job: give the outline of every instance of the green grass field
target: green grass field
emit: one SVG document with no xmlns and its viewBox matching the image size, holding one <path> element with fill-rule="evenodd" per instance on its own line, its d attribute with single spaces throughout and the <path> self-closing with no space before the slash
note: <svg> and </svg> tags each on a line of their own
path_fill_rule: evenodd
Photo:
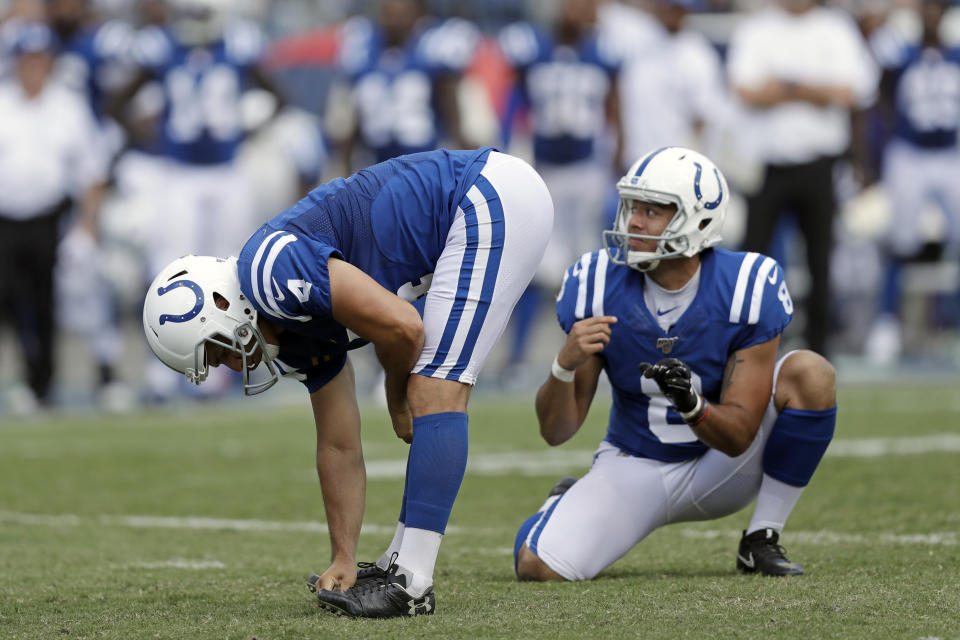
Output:
<svg viewBox="0 0 960 640">
<path fill-rule="evenodd" d="M 750 510 L 719 521 L 678 525 L 658 531 L 593 582 L 574 584 L 519 584 L 513 579 L 511 549 L 516 526 L 539 506 L 557 476 L 584 471 L 602 434 L 607 400 L 598 399 L 589 423 L 570 443 L 551 451 L 538 439 L 531 403 L 479 397 L 472 408 L 470 465 L 436 569 L 437 615 L 424 618 L 382 621 L 339 619 L 316 608 L 303 580 L 326 567 L 329 551 L 313 460 L 313 432 L 308 405 L 272 411 L 260 400 L 239 400 L 225 407 L 202 407 L 124 417 L 58 415 L 28 422 L 0 422 L 0 638 L 530 638 L 941 638 L 960 639 L 960 398 L 953 387 L 843 388 L 836 441 L 790 521 L 782 542 L 808 572 L 804 577 L 780 580 L 739 575 L 733 567 L 739 531 L 749 520 Z M 371 476 L 359 559 L 374 559 L 390 540 L 401 494 L 405 445 L 395 439 L 382 409 L 364 410 L 365 451 Z"/>
</svg>

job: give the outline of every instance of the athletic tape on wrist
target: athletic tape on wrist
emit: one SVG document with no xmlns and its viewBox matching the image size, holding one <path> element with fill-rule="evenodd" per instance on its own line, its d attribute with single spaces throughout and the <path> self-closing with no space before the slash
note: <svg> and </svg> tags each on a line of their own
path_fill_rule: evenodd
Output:
<svg viewBox="0 0 960 640">
<path fill-rule="evenodd" d="M 575 370 L 564 369 L 558 362 L 558 357 L 555 357 L 551 366 L 551 373 L 554 377 L 563 382 L 573 382 L 575 377 Z"/>
<path fill-rule="evenodd" d="M 700 414 L 706 410 L 706 401 L 701 394 L 697 394 L 697 402 L 694 408 L 687 412 L 680 412 L 681 417 L 689 424 L 693 421 L 698 422 L 702 417 Z"/>
</svg>

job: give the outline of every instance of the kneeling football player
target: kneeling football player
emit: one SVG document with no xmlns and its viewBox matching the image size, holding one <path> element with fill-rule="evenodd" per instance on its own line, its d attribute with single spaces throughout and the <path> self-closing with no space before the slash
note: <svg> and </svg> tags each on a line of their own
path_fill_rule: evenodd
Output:
<svg viewBox="0 0 960 640">
<path fill-rule="evenodd" d="M 541 434 L 551 446 L 572 438 L 584 421 L 603 370 L 614 392 L 606 436 L 595 453 L 591 470 L 581 479 L 564 478 L 554 487 L 541 509 L 522 524 L 515 543 L 515 569 L 520 580 L 583 580 L 593 578 L 661 526 L 679 522 L 716 519 L 736 512 L 757 499 L 755 512 L 740 541 L 736 566 L 745 572 L 781 576 L 802 574 L 801 566 L 787 558 L 778 537 L 832 438 L 836 416 L 835 377 L 831 363 L 812 351 L 793 351 L 778 358 L 779 337 L 792 317 L 793 305 L 781 267 L 771 257 L 716 248 L 730 195 L 724 177 L 709 159 L 691 150 L 673 147 L 656 150 L 638 160 L 617 184 L 621 200 L 614 229 L 604 233 L 605 250 L 583 255 L 567 272 L 557 304 L 559 320 L 568 336 L 535 400 Z"/>
</svg>

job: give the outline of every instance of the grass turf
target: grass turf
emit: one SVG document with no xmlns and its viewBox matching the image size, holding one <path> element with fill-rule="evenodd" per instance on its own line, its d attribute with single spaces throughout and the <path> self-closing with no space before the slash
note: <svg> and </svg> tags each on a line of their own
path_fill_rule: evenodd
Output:
<svg viewBox="0 0 960 640">
<path fill-rule="evenodd" d="M 538 507 L 560 472 L 551 467 L 473 468 L 467 473 L 441 553 L 436 576 L 437 616 L 383 621 L 341 619 L 318 610 L 302 580 L 325 567 L 330 546 L 318 523 L 324 514 L 313 466 L 313 431 L 307 402 L 279 410 L 252 399 L 232 404 L 122 417 L 54 415 L 37 421 L 0 423 L 0 638 L 302 638 L 307 637 L 580 638 L 596 636 L 658 638 L 958 638 L 960 614 L 960 507 L 958 451 L 863 457 L 827 457 L 795 511 L 782 540 L 808 575 L 781 580 L 739 575 L 733 568 L 738 532 L 749 520 L 750 510 L 718 521 L 684 524 L 659 530 L 592 582 L 575 584 L 519 584 L 513 579 L 511 549 L 516 526 Z M 842 389 L 837 439 L 898 438 L 960 432 L 953 388 L 888 387 Z M 541 458 L 550 454 L 537 436 L 531 403 L 479 397 L 471 409 L 471 459 L 520 451 Z M 403 484 L 388 472 L 371 475 L 360 559 L 374 559 L 390 540 Z M 406 455 L 381 409 L 364 410 L 364 448 L 370 468 Z M 585 451 L 565 472 L 582 474 L 603 431 L 606 401 L 599 398 L 587 424 L 564 449 Z"/>
</svg>

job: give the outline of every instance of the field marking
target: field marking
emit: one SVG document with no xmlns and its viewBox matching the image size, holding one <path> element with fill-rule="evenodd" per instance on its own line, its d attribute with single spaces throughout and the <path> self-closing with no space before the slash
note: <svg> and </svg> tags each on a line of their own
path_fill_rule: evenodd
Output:
<svg viewBox="0 0 960 640">
<path fill-rule="evenodd" d="M 285 532 L 327 533 L 328 529 L 325 523 L 313 521 L 273 521 L 253 519 L 229 519 L 206 517 L 190 517 L 135 515 L 114 515 L 106 514 L 85 517 L 73 514 L 58 514 L 52 515 L 5 511 L 0 511 L 0 523 L 59 527 L 95 524 L 132 528 L 203 530 L 225 530 L 245 532 Z M 362 524 L 361 534 L 392 535 L 396 529 L 396 525 Z M 449 526 L 446 533 L 460 533 L 464 529 L 454 526 Z"/>
<path fill-rule="evenodd" d="M 0 523 L 58 527 L 88 524 L 135 528 L 225 530 L 244 532 L 296 532 L 327 533 L 327 527 L 324 523 L 312 522 L 224 519 L 203 517 L 133 516 L 103 515 L 86 517 L 73 514 L 47 515 L 5 511 L 0 511 Z M 870 534 L 852 534 L 827 531 L 795 531 L 787 529 L 785 534 L 790 540 L 807 544 L 871 544 L 953 546 L 958 545 L 958 533 L 953 531 L 925 533 L 910 533 L 874 532 Z M 741 530 L 685 528 L 670 527 L 671 531 L 677 532 L 683 537 L 697 539 L 739 538 L 742 534 Z M 452 526 L 447 528 L 447 534 L 468 534 L 490 536 L 514 534 L 514 530 L 507 527 L 462 527 Z M 373 525 L 363 524 L 361 534 L 393 534 L 395 525 Z"/>
<path fill-rule="evenodd" d="M 122 568 L 156 569 L 171 568 L 196 570 L 219 569 L 225 569 L 227 565 L 219 561 L 194 561 L 176 558 L 166 561 L 140 562 L 118 565 Z"/>
<path fill-rule="evenodd" d="M 527 476 L 538 476 L 565 472 L 576 468 L 589 466 L 594 450 L 546 449 L 540 452 L 524 451 L 483 454 L 471 456 L 468 461 L 467 473 L 472 475 L 493 476 L 512 474 Z M 826 452 L 827 457 L 852 457 L 865 458 L 898 455 L 915 455 L 931 453 L 960 453 L 960 434 L 944 433 L 935 435 L 895 438 L 835 439 Z M 375 479 L 404 478 L 406 461 L 402 459 L 366 461 L 367 477 Z"/>
</svg>

